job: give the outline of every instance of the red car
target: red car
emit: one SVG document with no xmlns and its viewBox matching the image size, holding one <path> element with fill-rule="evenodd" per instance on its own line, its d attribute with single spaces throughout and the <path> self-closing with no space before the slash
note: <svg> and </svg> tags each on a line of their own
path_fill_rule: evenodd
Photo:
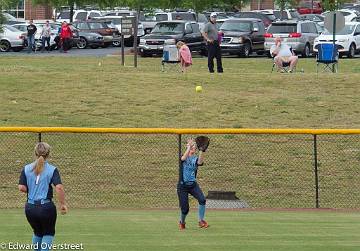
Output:
<svg viewBox="0 0 360 251">
<path fill-rule="evenodd" d="M 311 1 L 301 1 L 299 4 L 299 8 L 298 6 L 297 10 L 300 15 L 305 14 L 320 14 L 323 12 L 323 8 L 322 7 L 321 2 L 317 1 L 313 1 L 313 10 L 311 7 Z"/>
</svg>

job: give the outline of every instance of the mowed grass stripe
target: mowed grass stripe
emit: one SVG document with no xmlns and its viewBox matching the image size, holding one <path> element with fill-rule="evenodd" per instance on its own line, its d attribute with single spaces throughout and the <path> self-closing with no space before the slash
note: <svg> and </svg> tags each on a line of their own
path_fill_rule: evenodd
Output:
<svg viewBox="0 0 360 251">
<path fill-rule="evenodd" d="M 356 250 L 360 247 L 359 216 L 358 212 L 345 213 L 337 212 L 262 212 L 208 211 L 207 218 L 212 226 L 207 229 L 198 229 L 197 224 L 197 211 L 192 209 L 187 220 L 187 230 L 182 232 L 177 229 L 178 211 L 174 210 L 170 211 L 165 210 L 157 211 L 91 210 L 72 210 L 68 215 L 58 217 L 56 243 L 83 243 L 87 250 L 180 250 L 185 243 L 192 250 L 322 250 Z M 12 241 L 29 242 L 31 235 L 31 231 L 24 216 L 17 210 L 1 210 L 0 220 L 5 223 L 0 231 L 1 240 Z"/>
</svg>

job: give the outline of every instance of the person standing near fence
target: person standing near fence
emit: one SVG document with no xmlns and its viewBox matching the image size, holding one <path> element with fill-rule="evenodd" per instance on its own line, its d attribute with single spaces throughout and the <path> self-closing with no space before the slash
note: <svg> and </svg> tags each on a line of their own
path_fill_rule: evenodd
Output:
<svg viewBox="0 0 360 251">
<path fill-rule="evenodd" d="M 62 25 L 60 33 L 60 37 L 62 44 L 63 52 L 66 53 L 67 53 L 67 50 L 70 49 L 71 44 L 70 41 L 72 37 L 72 31 L 68 23 L 64 21 Z"/>
<path fill-rule="evenodd" d="M 45 48 L 45 41 L 47 44 L 47 51 L 50 52 L 51 47 L 50 43 L 51 33 L 51 27 L 48 20 L 47 20 L 45 24 L 42 29 L 41 35 L 42 41 L 42 52 L 44 52 Z"/>
<path fill-rule="evenodd" d="M 197 174 L 198 166 L 202 166 L 204 162 L 204 152 L 199 151 L 199 156 L 195 156 L 196 149 L 196 145 L 194 139 L 188 139 L 185 153 L 181 156 L 181 166 L 179 169 L 179 181 L 177 187 L 177 192 L 181 211 L 180 216 L 179 227 L 180 231 L 185 229 L 185 220 L 187 215 L 189 211 L 189 200 L 188 195 L 190 194 L 198 200 L 199 206 L 198 210 L 199 222 L 198 224 L 200 228 L 206 228 L 210 225 L 204 220 L 205 214 L 206 204 L 206 200 L 204 195 L 201 189 L 196 180 Z"/>
<path fill-rule="evenodd" d="M 208 68 L 210 73 L 214 73 L 214 58 L 216 58 L 217 64 L 217 72 L 219 73 L 223 73 L 222 61 L 220 44 L 219 37 L 219 32 L 216 23 L 217 14 L 215 13 L 211 13 L 209 22 L 205 24 L 202 34 L 205 40 L 206 40 L 208 53 Z"/>
<path fill-rule="evenodd" d="M 52 185 L 54 185 L 58 196 L 61 214 L 66 214 L 68 210 L 65 200 L 65 194 L 58 169 L 47 162 L 50 152 L 50 146 L 44 142 L 36 143 L 35 150 L 35 154 L 36 160 L 32 163 L 26 165 L 22 170 L 19 181 L 19 190 L 24 193 L 27 193 L 27 201 L 25 207 L 25 211 L 26 217 L 34 232 L 32 242 L 36 251 L 46 251 L 50 249 L 55 235 L 55 227 L 57 216 L 57 209 L 52 201 L 53 195 L 53 190 Z"/>
<path fill-rule="evenodd" d="M 35 45 L 35 35 L 37 31 L 37 27 L 33 24 L 33 20 L 32 19 L 29 21 L 29 25 L 27 27 L 27 35 L 28 49 L 28 53 L 31 53 L 32 50 Z"/>
</svg>

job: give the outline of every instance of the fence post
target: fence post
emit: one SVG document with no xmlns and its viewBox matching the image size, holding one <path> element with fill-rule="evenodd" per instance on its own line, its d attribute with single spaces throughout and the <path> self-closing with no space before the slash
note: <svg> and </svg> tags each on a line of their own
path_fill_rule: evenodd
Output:
<svg viewBox="0 0 360 251">
<path fill-rule="evenodd" d="M 318 173 L 318 164 L 317 147 L 317 136 L 318 135 L 314 134 L 314 163 L 315 181 L 315 190 L 316 188 L 315 195 L 315 202 L 316 208 L 320 208 L 319 203 L 319 190 Z"/>
<path fill-rule="evenodd" d="M 178 136 L 178 148 L 179 162 L 179 167 L 180 169 L 182 164 L 181 161 L 181 153 L 182 143 L 181 145 L 182 136 L 180 133 Z"/>
<path fill-rule="evenodd" d="M 40 133 L 38 133 L 38 142 L 42 142 L 42 134 Z"/>
</svg>

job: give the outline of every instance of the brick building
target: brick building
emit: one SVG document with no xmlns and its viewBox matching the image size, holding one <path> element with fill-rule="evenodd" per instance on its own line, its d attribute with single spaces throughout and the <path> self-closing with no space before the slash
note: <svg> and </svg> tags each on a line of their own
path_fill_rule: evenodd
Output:
<svg viewBox="0 0 360 251">
<path fill-rule="evenodd" d="M 14 16 L 14 17 L 27 20 L 32 19 L 51 19 L 53 15 L 53 10 L 50 6 L 42 5 L 34 5 L 31 0 L 20 0 L 18 4 L 12 7 L 11 9 L 7 10 L 7 12 Z"/>
<path fill-rule="evenodd" d="M 51 19 L 53 15 L 53 9 L 48 5 L 34 5 L 31 0 L 24 0 L 25 2 L 25 20 L 34 19 Z"/>
<path fill-rule="evenodd" d="M 251 0 L 250 7 L 251 10 L 270 9 L 274 9 L 274 0 Z"/>
</svg>

